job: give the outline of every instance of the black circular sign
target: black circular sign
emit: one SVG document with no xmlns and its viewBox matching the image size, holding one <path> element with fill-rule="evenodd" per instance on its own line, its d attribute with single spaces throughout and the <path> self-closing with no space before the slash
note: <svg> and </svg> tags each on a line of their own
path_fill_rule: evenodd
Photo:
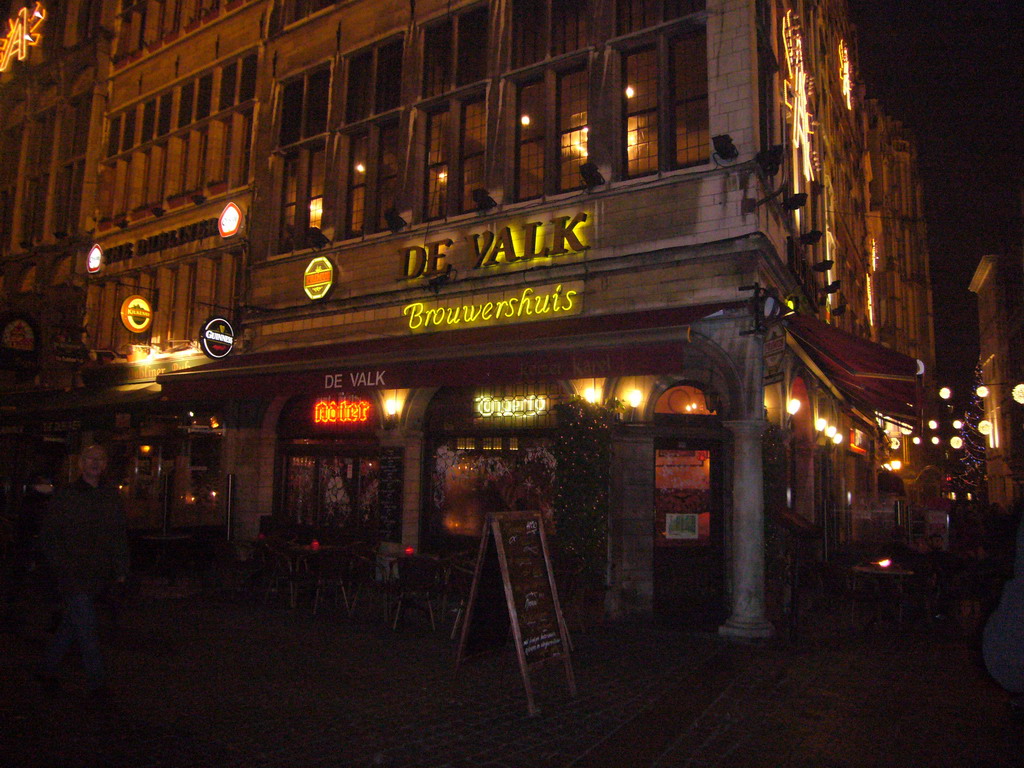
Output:
<svg viewBox="0 0 1024 768">
<path fill-rule="evenodd" d="M 225 357 L 233 350 L 235 342 L 235 333 L 231 324 L 228 320 L 222 317 L 213 317 L 206 321 L 201 328 L 199 341 L 200 347 L 204 354 L 213 359 L 219 359 Z"/>
</svg>

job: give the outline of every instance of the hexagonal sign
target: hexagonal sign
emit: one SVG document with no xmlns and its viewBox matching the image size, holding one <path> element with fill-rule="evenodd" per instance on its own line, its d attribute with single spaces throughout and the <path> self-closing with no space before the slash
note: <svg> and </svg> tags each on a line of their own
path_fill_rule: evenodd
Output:
<svg viewBox="0 0 1024 768">
<path fill-rule="evenodd" d="M 304 273 L 303 287 L 306 294 L 311 300 L 318 300 L 324 298 L 330 290 L 334 282 L 334 266 L 328 258 L 319 256 L 309 262 Z"/>
</svg>

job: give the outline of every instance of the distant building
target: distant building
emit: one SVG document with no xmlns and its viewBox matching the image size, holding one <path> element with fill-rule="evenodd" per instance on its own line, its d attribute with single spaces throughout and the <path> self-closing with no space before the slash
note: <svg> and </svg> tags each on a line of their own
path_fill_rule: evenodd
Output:
<svg viewBox="0 0 1024 768">
<path fill-rule="evenodd" d="M 230 497 L 236 532 L 250 538 L 268 521 L 302 535 L 358 535 L 378 540 L 385 552 L 471 547 L 489 510 L 553 508 L 555 407 L 574 398 L 618 405 L 612 435 L 607 610 L 753 637 L 772 632 L 765 605 L 765 517 L 803 521 L 824 556 L 893 524 L 890 496 L 877 477 L 924 465 L 911 440 L 920 435 L 921 391 L 934 359 L 928 274 L 914 146 L 902 128 L 862 95 L 855 38 L 842 0 L 785 4 L 736 0 L 555 0 L 299 2 L 186 0 L 123 4 L 102 23 L 90 76 L 96 96 L 85 143 L 78 241 L 63 277 L 16 229 L 3 242 L 4 295 L 20 301 L 42 283 L 84 286 L 88 361 L 57 387 L 34 377 L 33 363 L 7 378 L 1 435 L 14 453 L 48 440 L 74 451 L 83 438 L 108 438 L 136 526 L 220 524 Z M 39 167 L 26 159 L 37 111 L 31 98 L 1 120 L 24 161 L 7 172 L 15 222 L 24 219 Z M 0 99 L 12 102 L 57 70 L 31 55 L 0 82 Z M 24 471 L 10 459 L 3 475 Z"/>
</svg>

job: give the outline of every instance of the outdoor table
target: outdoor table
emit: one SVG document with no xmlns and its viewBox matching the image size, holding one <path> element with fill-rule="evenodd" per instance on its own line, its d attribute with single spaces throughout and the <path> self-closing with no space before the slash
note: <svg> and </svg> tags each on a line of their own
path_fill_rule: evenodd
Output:
<svg viewBox="0 0 1024 768">
<path fill-rule="evenodd" d="M 898 623 L 902 623 L 904 584 L 905 580 L 913 576 L 914 572 L 889 561 L 882 561 L 855 565 L 851 569 L 854 580 L 867 584 L 876 597 L 873 623 L 882 617 L 883 610 L 887 605 Z"/>
</svg>

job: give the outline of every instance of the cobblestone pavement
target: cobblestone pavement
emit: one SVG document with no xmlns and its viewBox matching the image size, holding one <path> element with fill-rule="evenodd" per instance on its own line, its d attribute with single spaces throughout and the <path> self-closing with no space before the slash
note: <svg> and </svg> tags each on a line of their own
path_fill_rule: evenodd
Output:
<svg viewBox="0 0 1024 768">
<path fill-rule="evenodd" d="M 533 674 L 540 715 L 529 717 L 515 656 L 511 649 L 454 666 L 454 645 L 444 627 L 434 632 L 418 616 L 394 633 L 369 605 L 352 620 L 337 610 L 290 609 L 235 597 L 198 595 L 177 599 L 134 599 L 114 626 L 105 620 L 105 645 L 112 678 L 113 704 L 99 706 L 84 694 L 78 661 L 69 664 L 59 693 L 47 696 L 31 678 L 32 667 L 46 640 L 46 604 L 34 604 L 21 620 L 0 634 L 0 767 L 235 768 L 339 766 L 532 768 L 626 766 L 970 767 L 1024 766 L 1022 724 L 1010 717 L 1005 694 L 986 677 L 960 632 L 943 624 L 878 629 L 869 634 L 848 632 L 829 612 L 809 617 L 816 628 L 794 643 L 777 640 L 753 644 L 728 643 L 712 635 L 676 633 L 643 624 L 605 626 L 574 634 L 573 663 L 579 695 L 570 699 L 562 667 L 556 665 Z"/>
</svg>

